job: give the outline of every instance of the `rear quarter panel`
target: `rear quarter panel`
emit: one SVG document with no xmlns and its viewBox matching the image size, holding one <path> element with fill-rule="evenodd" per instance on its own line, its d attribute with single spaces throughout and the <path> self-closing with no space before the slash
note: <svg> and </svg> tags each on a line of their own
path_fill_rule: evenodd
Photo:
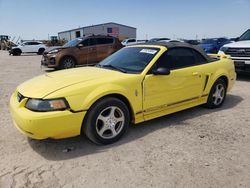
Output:
<svg viewBox="0 0 250 188">
<path fill-rule="evenodd" d="M 227 78 L 228 82 L 228 91 L 231 89 L 236 79 L 236 75 L 233 61 L 230 59 L 229 58 L 216 55 L 209 55 L 211 56 L 215 56 L 220 58 L 216 61 L 208 63 L 203 66 L 203 72 L 208 79 L 207 84 L 205 89 L 204 87 L 204 94 L 209 94 L 210 91 L 212 87 L 216 80 L 223 76 Z"/>
</svg>

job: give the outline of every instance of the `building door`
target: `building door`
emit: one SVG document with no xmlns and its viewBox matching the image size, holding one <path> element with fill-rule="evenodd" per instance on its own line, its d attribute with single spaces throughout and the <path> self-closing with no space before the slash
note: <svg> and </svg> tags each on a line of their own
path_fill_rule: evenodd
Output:
<svg viewBox="0 0 250 188">
<path fill-rule="evenodd" d="M 80 32 L 81 31 L 76 31 L 75 34 L 76 38 L 77 38 L 81 37 Z"/>
</svg>

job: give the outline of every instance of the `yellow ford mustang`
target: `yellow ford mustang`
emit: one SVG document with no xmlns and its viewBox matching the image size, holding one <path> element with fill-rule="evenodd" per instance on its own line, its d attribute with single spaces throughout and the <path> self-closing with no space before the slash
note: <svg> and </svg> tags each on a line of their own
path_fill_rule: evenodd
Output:
<svg viewBox="0 0 250 188">
<path fill-rule="evenodd" d="M 108 144 L 117 141 L 125 132 L 131 123 L 135 124 L 192 107 L 203 104 L 210 108 L 216 108 L 222 105 L 226 96 L 226 92 L 230 90 L 235 82 L 236 76 L 233 61 L 226 56 L 208 55 L 198 48 L 185 43 L 175 42 L 170 43 L 161 43 L 138 45 L 124 48 L 104 60 L 95 67 L 88 67 L 78 68 L 50 73 L 32 79 L 20 85 L 10 98 L 10 110 L 16 126 L 20 131 L 30 137 L 37 139 L 41 139 L 52 138 L 56 139 L 76 136 L 85 133 L 89 139 L 98 144 Z"/>
</svg>

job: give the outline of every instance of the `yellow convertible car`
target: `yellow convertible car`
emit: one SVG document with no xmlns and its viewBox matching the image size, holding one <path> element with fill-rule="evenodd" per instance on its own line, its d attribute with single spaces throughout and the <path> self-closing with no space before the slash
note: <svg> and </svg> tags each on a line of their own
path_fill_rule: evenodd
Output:
<svg viewBox="0 0 250 188">
<path fill-rule="evenodd" d="M 131 123 L 135 124 L 182 110 L 203 104 L 210 108 L 216 108 L 222 105 L 226 97 L 226 92 L 231 89 L 236 79 L 235 68 L 232 60 L 228 56 L 210 55 L 206 55 L 200 48 L 181 42 L 172 42 L 168 43 L 150 43 L 141 45 L 137 45 L 124 48 L 110 56 L 94 67 L 84 67 L 50 73 L 34 78 L 18 86 L 16 90 L 11 97 L 10 102 L 10 110 L 16 126 L 21 132 L 32 138 L 39 139 L 53 138 L 57 139 L 76 136 L 84 133 L 92 141 L 99 144 L 109 144 L 118 140 L 126 131 Z"/>
</svg>

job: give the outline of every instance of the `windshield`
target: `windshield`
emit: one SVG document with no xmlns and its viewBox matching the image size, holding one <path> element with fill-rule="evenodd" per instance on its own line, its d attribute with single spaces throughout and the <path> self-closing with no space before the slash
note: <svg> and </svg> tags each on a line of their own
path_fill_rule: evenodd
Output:
<svg viewBox="0 0 250 188">
<path fill-rule="evenodd" d="M 77 45 L 81 40 L 82 42 L 82 39 L 78 38 L 73 40 L 72 40 L 66 43 L 63 47 L 73 47 Z"/>
<path fill-rule="evenodd" d="M 96 66 L 99 67 L 113 69 L 123 72 L 128 73 L 141 73 L 149 63 L 152 60 L 159 50 L 158 48 L 153 48 L 133 47 L 131 48 L 124 48 L 115 53 L 102 61 Z"/>
<path fill-rule="evenodd" d="M 239 41 L 250 40 L 250 30 L 249 30 L 245 32 L 239 39 Z"/>
<path fill-rule="evenodd" d="M 212 44 L 216 42 L 216 39 L 203 39 L 201 43 L 202 44 Z"/>
</svg>

